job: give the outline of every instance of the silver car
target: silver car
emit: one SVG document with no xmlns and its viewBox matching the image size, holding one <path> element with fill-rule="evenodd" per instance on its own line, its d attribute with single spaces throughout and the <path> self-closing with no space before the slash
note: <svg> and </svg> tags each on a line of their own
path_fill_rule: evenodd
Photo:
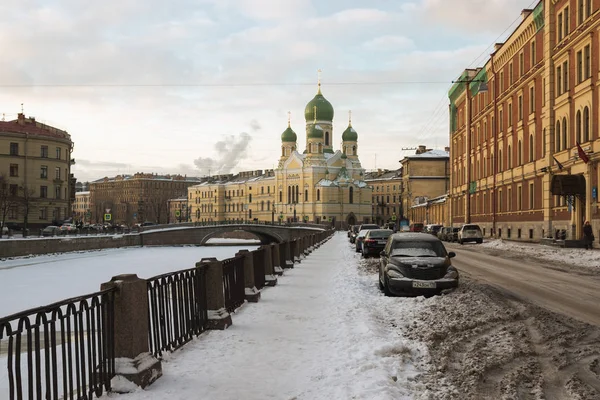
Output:
<svg viewBox="0 0 600 400">
<path fill-rule="evenodd" d="M 463 243 L 468 242 L 475 242 L 479 244 L 483 242 L 483 237 L 481 228 L 475 224 L 464 224 L 460 229 L 458 233 L 458 243 L 462 245 Z"/>
</svg>

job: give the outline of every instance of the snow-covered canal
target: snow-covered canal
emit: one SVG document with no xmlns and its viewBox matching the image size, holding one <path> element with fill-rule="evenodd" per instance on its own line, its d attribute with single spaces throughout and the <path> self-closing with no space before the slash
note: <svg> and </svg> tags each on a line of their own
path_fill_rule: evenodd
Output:
<svg viewBox="0 0 600 400">
<path fill-rule="evenodd" d="M 191 268 L 204 257 L 215 257 L 220 260 L 234 256 L 240 249 L 253 250 L 259 246 L 253 243 L 248 245 L 234 246 L 217 246 L 197 247 L 193 246 L 175 247 L 157 247 L 129 248 L 47 255 L 0 261 L 0 317 L 35 307 L 42 306 L 65 299 L 99 291 L 101 283 L 109 281 L 113 276 L 131 273 L 137 274 L 142 279 L 168 272 Z"/>
</svg>

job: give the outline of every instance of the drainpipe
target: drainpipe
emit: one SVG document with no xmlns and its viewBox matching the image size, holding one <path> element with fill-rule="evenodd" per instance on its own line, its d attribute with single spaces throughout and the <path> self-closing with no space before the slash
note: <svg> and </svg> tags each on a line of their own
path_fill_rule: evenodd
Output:
<svg viewBox="0 0 600 400">
<path fill-rule="evenodd" d="M 491 53 L 491 63 L 492 69 L 494 76 L 494 100 L 493 108 L 494 124 L 492 124 L 492 128 L 494 137 L 494 153 L 492 169 L 493 174 L 492 195 L 492 235 L 496 237 L 497 209 L 497 199 L 496 186 L 497 182 L 496 178 L 497 174 L 497 167 L 498 163 L 497 156 L 498 152 L 497 145 L 497 127 L 499 122 L 497 114 L 498 81 L 496 77 L 496 72 L 494 62 L 494 57 L 495 53 Z"/>
</svg>

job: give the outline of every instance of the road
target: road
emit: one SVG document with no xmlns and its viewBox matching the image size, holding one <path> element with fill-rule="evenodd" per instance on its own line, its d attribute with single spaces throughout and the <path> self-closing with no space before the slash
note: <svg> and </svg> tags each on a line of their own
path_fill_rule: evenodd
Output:
<svg viewBox="0 0 600 400">
<path fill-rule="evenodd" d="M 600 301 L 600 276 L 552 268 L 542 262 L 525 258 L 517 259 L 487 254 L 477 249 L 477 245 L 464 245 L 446 244 L 447 250 L 456 252 L 457 256 L 453 260 L 453 264 L 464 274 L 475 280 L 493 285 L 514 295 L 546 309 L 563 314 L 593 325 L 600 326 L 600 312 L 598 312 Z"/>
</svg>

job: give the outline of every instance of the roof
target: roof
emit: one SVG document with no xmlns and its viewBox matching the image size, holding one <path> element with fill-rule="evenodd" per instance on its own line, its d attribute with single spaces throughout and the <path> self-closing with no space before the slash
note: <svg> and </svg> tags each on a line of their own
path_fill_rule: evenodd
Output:
<svg viewBox="0 0 600 400">
<path fill-rule="evenodd" d="M 32 117 L 26 119 L 23 114 L 19 114 L 19 119 L 10 121 L 0 121 L 0 133 L 29 134 L 71 141 L 71 137 L 67 132 L 39 122 Z"/>
<path fill-rule="evenodd" d="M 409 159 L 430 158 L 449 158 L 449 152 L 442 150 L 433 149 L 422 153 L 418 154 L 409 155 L 405 156 L 405 159 Z"/>
</svg>

